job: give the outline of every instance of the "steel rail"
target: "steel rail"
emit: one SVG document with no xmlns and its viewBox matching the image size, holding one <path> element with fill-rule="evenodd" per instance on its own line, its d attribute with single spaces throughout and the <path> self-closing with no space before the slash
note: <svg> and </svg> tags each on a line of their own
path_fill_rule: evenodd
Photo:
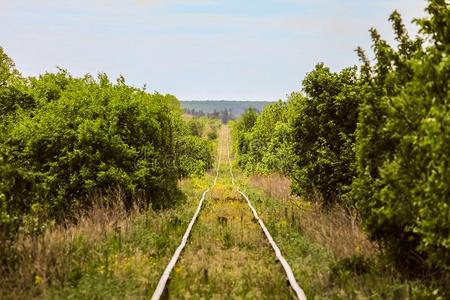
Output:
<svg viewBox="0 0 450 300">
<path fill-rule="evenodd" d="M 295 293 L 298 299 L 303 300 L 307 299 L 305 294 L 303 290 L 299 285 L 289 264 L 286 260 L 281 253 L 281 251 L 269 232 L 264 223 L 257 213 L 256 209 L 253 206 L 247 195 L 244 193 L 237 186 L 237 191 L 245 198 L 247 203 L 252 211 L 254 217 L 258 222 L 262 230 L 269 242 L 273 249 L 278 260 L 281 264 L 285 272 L 291 287 Z M 232 171 L 232 166 L 230 158 L 229 141 L 227 143 L 228 160 L 230 172 L 232 180 L 233 186 L 235 185 L 234 175 Z"/>
</svg>

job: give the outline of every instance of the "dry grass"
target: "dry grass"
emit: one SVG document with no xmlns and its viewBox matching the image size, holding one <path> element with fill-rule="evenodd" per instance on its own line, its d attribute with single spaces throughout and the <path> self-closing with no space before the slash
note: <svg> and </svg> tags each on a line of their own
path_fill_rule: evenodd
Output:
<svg viewBox="0 0 450 300">
<path fill-rule="evenodd" d="M 114 233 L 121 235 L 127 234 L 131 220 L 138 214 L 137 209 L 127 213 L 120 203 L 120 193 L 114 196 L 117 201 L 107 207 L 102 205 L 100 199 L 96 201 L 92 208 L 78 213 L 77 217 L 60 225 L 49 228 L 39 236 L 19 236 L 13 245 L 13 252 L 18 254 L 16 267 L 13 273 L 5 268 L 1 273 L 10 275 L 1 284 L 10 288 L 10 297 L 22 299 L 24 292 L 33 290 L 36 295 L 43 293 L 53 281 L 66 281 L 71 266 L 67 262 L 68 256 L 73 255 L 77 244 L 81 242 L 88 247 L 93 246 L 106 238 L 109 234 Z"/>
<path fill-rule="evenodd" d="M 362 231 L 360 219 L 354 210 L 349 212 L 341 207 L 335 207 L 326 212 L 322 210 L 316 205 L 312 205 L 310 209 L 303 209 L 300 205 L 293 211 L 299 217 L 301 226 L 304 232 L 309 238 L 318 243 L 331 250 L 336 259 L 344 258 L 355 255 L 360 255 L 366 257 L 370 257 L 378 253 L 378 249 L 376 245 L 368 239 L 367 235 Z"/>
<path fill-rule="evenodd" d="M 90 209 L 78 212 L 77 216 L 64 224 L 54 226 L 37 236 L 20 236 L 14 243 L 10 252 L 9 262 L 0 268 L 0 299 L 59 298 L 75 297 L 79 299 L 102 298 L 144 298 L 154 287 L 164 267 L 176 247 L 193 212 L 193 206 L 188 202 L 197 201 L 197 195 L 189 198 L 187 203 L 175 208 L 156 212 L 150 209 L 144 212 L 137 208 L 127 211 L 121 204 L 121 195 L 118 191 L 108 199 L 112 204 L 107 206 L 100 204 L 106 202 L 101 195 Z M 180 183 L 187 188 L 192 188 L 192 182 Z"/>
<path fill-rule="evenodd" d="M 281 200 L 288 200 L 297 199 L 291 195 L 290 188 L 290 180 L 286 177 L 279 174 L 272 174 L 269 176 L 257 175 L 255 174 L 249 178 L 251 186 L 256 187 L 264 191 L 265 195 L 269 197 Z"/>
<path fill-rule="evenodd" d="M 360 219 L 355 210 L 349 210 L 336 206 L 327 211 L 322 210 L 318 205 L 304 201 L 296 196 L 291 195 L 290 188 L 290 180 L 282 175 L 276 174 L 268 176 L 253 176 L 249 178 L 250 185 L 263 191 L 266 196 L 284 202 L 287 208 L 287 212 L 291 218 L 297 219 L 299 223 L 299 229 L 312 241 L 319 244 L 328 249 L 330 249 L 336 259 L 347 257 L 354 255 L 361 255 L 365 257 L 369 257 L 377 253 L 377 248 L 375 244 L 368 240 L 367 235 L 363 232 Z"/>
</svg>

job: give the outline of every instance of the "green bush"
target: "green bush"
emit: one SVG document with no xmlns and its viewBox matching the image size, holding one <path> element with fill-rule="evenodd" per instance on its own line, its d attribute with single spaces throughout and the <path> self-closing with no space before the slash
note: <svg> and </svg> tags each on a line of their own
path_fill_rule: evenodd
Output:
<svg viewBox="0 0 450 300">
<path fill-rule="evenodd" d="M 24 109 L 29 109 L 36 106 L 35 100 L 28 94 L 28 90 L 25 82 L 16 68 L 14 62 L 7 56 L 2 47 L 0 47 L 0 125 L 6 122 L 17 110 Z"/>
<path fill-rule="evenodd" d="M 278 171 L 277 167 L 285 159 L 292 168 L 281 170 L 292 178 L 294 192 L 308 198 L 318 193 L 323 205 L 330 205 L 337 202 L 355 203 L 362 214 L 364 225 L 373 240 L 379 241 L 398 264 L 410 274 L 417 273 L 416 269 L 434 271 L 445 280 L 450 278 L 450 183 L 450 96 L 449 92 L 450 72 L 450 6 L 445 0 L 430 0 L 427 9 L 429 17 L 415 21 L 420 26 L 420 36 L 414 39 L 409 37 L 398 13 L 394 12 L 390 17 L 398 45 L 395 49 L 382 39 L 375 29 L 371 30 L 376 63 L 372 66 L 361 48 L 357 51 L 363 63 L 360 74 L 355 68 L 348 68 L 334 74 L 322 64 L 317 65 L 314 71 L 308 74 L 303 82 L 303 93 L 293 93 L 286 104 L 276 104 L 268 107 L 258 116 L 250 110 L 234 123 L 233 130 L 240 168 L 264 173 Z"/>
<path fill-rule="evenodd" d="M 305 96 L 297 95 L 296 111 L 293 126 L 294 153 L 297 157 L 292 175 L 294 192 L 308 198 L 315 194 L 319 195 L 323 205 L 329 205 L 342 198 L 344 194 L 348 192 L 352 179 L 355 174 L 353 145 L 355 139 L 354 134 L 358 119 L 358 107 L 360 100 L 360 86 L 356 68 L 347 68 L 338 73 L 334 73 L 322 64 L 318 64 L 314 70 L 306 76 L 303 82 Z"/>
<path fill-rule="evenodd" d="M 237 160 L 240 167 L 244 169 L 247 164 L 251 163 L 252 159 L 253 159 L 250 153 L 249 154 L 250 149 L 251 131 L 258 117 L 257 112 L 251 108 L 247 108 L 244 112 L 239 119 L 231 123 L 234 147 L 237 151 L 238 155 Z"/>
<path fill-rule="evenodd" d="M 318 64 L 313 72 L 308 74 L 303 83 L 304 93 L 292 93 L 286 102 L 280 102 L 268 106 L 258 115 L 252 111 L 248 111 L 233 125 L 233 132 L 237 149 L 239 166 L 248 172 L 254 171 L 265 174 L 272 172 L 279 172 L 291 177 L 293 190 L 296 194 L 309 198 L 316 194 L 320 194 L 323 205 L 330 205 L 347 194 L 353 178 L 356 174 L 354 149 L 355 133 L 358 117 L 359 94 L 361 89 L 356 68 L 347 68 L 338 73 L 334 73 L 322 64 Z"/>
<path fill-rule="evenodd" d="M 264 110 L 257 117 L 250 129 L 245 133 L 241 134 L 240 146 L 238 149 L 240 166 L 247 172 L 257 172 L 263 174 L 267 174 L 273 172 L 278 172 L 286 174 L 291 170 L 293 154 L 292 152 L 291 129 L 289 122 L 288 103 L 280 101 L 274 104 L 266 106 Z M 240 122 L 247 122 L 243 118 L 237 121 L 238 127 Z M 240 127 L 245 129 L 245 126 Z"/>
<path fill-rule="evenodd" d="M 122 76 L 115 83 L 111 83 L 105 74 L 100 74 L 97 80 L 88 75 L 83 78 L 72 78 L 64 69 L 55 74 L 45 74 L 37 78 L 22 79 L 17 74 L 14 82 L 0 85 L 0 107 L 8 107 L 9 118 L 1 120 L 0 147 L 0 230 L 2 240 L 14 237 L 19 229 L 26 233 L 40 231 L 53 221 L 65 218 L 77 209 L 88 207 L 92 204 L 93 194 L 119 188 L 123 191 L 123 199 L 125 207 L 131 207 L 136 199 L 140 199 L 140 205 L 160 208 L 170 206 L 181 196 L 176 183 L 180 177 L 203 173 L 212 163 L 212 148 L 209 141 L 190 135 L 187 125 L 181 120 L 181 110 L 178 100 L 171 95 L 149 94 L 142 90 L 127 86 Z M 8 96 L 9 90 L 19 84 L 34 105 L 8 105 L 17 100 Z M 2 62 L 2 77 L 10 63 L 6 65 Z"/>
<path fill-rule="evenodd" d="M 368 274 L 370 271 L 370 263 L 374 262 L 367 261 L 364 257 L 356 255 L 352 255 L 354 256 L 347 257 L 339 260 L 331 267 L 330 278 L 332 282 L 344 282 L 361 275 Z"/>
<path fill-rule="evenodd" d="M 202 137 L 204 132 L 205 124 L 202 119 L 197 118 L 193 118 L 188 121 L 188 126 L 190 130 L 192 135 L 200 137 Z"/>
<path fill-rule="evenodd" d="M 203 174 L 205 170 L 211 169 L 214 163 L 213 148 L 212 144 L 209 140 L 203 139 L 197 136 L 186 135 L 179 138 L 177 142 L 177 148 L 175 155 L 179 177 L 185 177 L 192 174 L 198 176 Z"/>
<path fill-rule="evenodd" d="M 361 107 L 360 121 L 357 132 L 357 148 L 358 176 L 353 185 L 353 195 L 362 214 L 365 225 L 372 238 L 383 243 L 398 263 L 405 269 L 423 267 L 425 261 L 429 267 L 450 271 L 450 208 L 449 204 L 450 192 L 450 96 L 449 92 L 450 72 L 450 5 L 443 0 L 429 1 L 428 10 L 430 17 L 416 21 L 420 26 L 421 38 L 411 39 L 408 35 L 398 13 L 394 12 L 390 18 L 392 22 L 398 44 L 397 49 L 392 48 L 379 35 L 375 29 L 371 30 L 375 55 L 375 65 L 371 66 L 361 49 L 359 53 L 364 63 L 363 73 L 366 86 Z"/>
<path fill-rule="evenodd" d="M 218 137 L 217 131 L 215 129 L 214 131 L 210 131 L 207 136 L 208 136 L 208 139 L 211 140 L 216 140 Z"/>
</svg>

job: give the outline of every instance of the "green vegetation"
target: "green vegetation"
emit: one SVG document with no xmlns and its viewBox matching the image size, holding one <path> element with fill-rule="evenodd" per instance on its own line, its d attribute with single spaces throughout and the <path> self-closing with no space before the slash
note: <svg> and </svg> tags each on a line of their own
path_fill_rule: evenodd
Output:
<svg viewBox="0 0 450 300">
<path fill-rule="evenodd" d="M 357 131 L 356 154 L 358 165 L 358 176 L 353 185 L 353 197 L 363 216 L 366 227 L 373 238 L 383 242 L 400 265 L 407 268 L 421 267 L 424 262 L 428 267 L 450 272 L 450 209 L 448 200 L 450 195 L 450 140 L 448 139 L 450 131 L 450 62 L 448 58 L 450 51 L 450 8 L 448 2 L 443 1 L 430 1 L 428 8 L 431 18 L 417 21 L 421 29 L 422 36 L 415 39 L 409 38 L 398 13 L 394 12 L 391 17 L 399 47 L 394 49 L 381 39 L 376 30 L 371 30 L 376 61 L 375 65 L 370 65 L 364 55 L 360 52 L 363 61 L 362 76 L 364 84 L 360 118 Z"/>
<path fill-rule="evenodd" d="M 223 127 L 221 134 L 222 143 L 219 149 L 220 162 L 219 171 L 219 176 L 216 184 L 207 195 L 204 206 L 191 235 L 189 244 L 175 268 L 167 290 L 168 297 L 175 299 L 273 299 L 274 295 L 282 299 L 291 299 L 292 295 L 285 278 L 281 267 L 275 259 L 271 248 L 258 225 L 254 220 L 252 213 L 244 199 L 232 184 L 227 157 L 227 141 L 229 137 L 229 128 Z"/>
<path fill-rule="evenodd" d="M 22 299 L 27 298 L 144 298 L 151 295 L 163 270 L 177 246 L 202 194 L 214 181 L 214 151 L 219 150 L 219 180 L 207 195 L 204 208 L 193 230 L 190 242 L 174 271 L 166 292 L 172 298 L 290 298 L 292 294 L 265 238 L 232 181 L 227 162 L 229 128 L 220 124 L 219 116 L 225 124 L 232 114 L 227 102 L 220 102 L 209 119 L 190 107 L 191 116 L 184 114 L 179 101 L 173 95 L 164 95 L 129 86 L 121 76 L 114 83 L 105 75 L 73 77 L 65 70 L 25 79 L 0 47 L 0 278 L 0 298 Z M 362 65 L 333 72 L 321 62 L 304 78 L 302 91 L 292 93 L 285 102 L 235 104 L 239 109 L 248 108 L 231 124 L 236 163 L 243 172 L 235 171 L 237 184 L 246 190 L 289 263 L 309 298 L 380 299 L 441 299 L 450 297 L 447 285 L 450 280 L 450 84 L 450 5 L 446 0 L 428 0 L 428 18 L 415 21 L 421 31 L 415 39 L 409 36 L 397 11 L 390 16 L 397 43 L 395 47 L 384 41 L 375 29 L 370 29 L 374 59 L 369 59 L 361 48 L 357 49 Z M 249 104 L 265 106 L 261 114 Z"/>
<path fill-rule="evenodd" d="M 352 179 L 355 174 L 353 145 L 355 141 L 354 135 L 358 118 L 358 107 L 361 90 L 358 83 L 356 68 L 345 69 L 338 73 L 329 72 L 331 71 L 320 63 L 303 81 L 304 97 L 297 94 L 293 100 L 298 102 L 292 122 L 295 159 L 295 165 L 291 174 L 294 184 L 293 189 L 296 193 L 305 197 L 319 193 L 321 202 L 325 205 L 329 205 L 336 201 L 337 196 L 341 198 L 347 191 Z"/>
<path fill-rule="evenodd" d="M 356 173 L 355 156 L 353 147 L 355 142 L 355 132 L 358 119 L 358 107 L 360 100 L 361 89 L 356 68 L 345 69 L 338 73 L 334 73 L 322 64 L 318 64 L 314 71 L 310 72 L 303 81 L 304 93 L 292 93 L 286 102 L 280 102 L 267 106 L 259 116 L 252 110 L 247 111 L 234 125 L 234 135 L 239 155 L 238 160 L 241 167 L 248 173 L 254 171 L 264 174 L 272 172 L 279 172 L 291 176 L 293 183 L 293 192 L 306 198 L 319 197 L 321 202 L 325 205 L 331 205 L 346 194 Z"/>
<path fill-rule="evenodd" d="M 314 201 L 329 209 L 333 205 L 343 206 L 350 210 L 355 206 L 361 215 L 363 224 L 371 239 L 378 242 L 391 260 L 405 276 L 420 277 L 445 292 L 444 284 L 450 280 L 449 206 L 450 148 L 448 137 L 450 132 L 449 91 L 450 67 L 448 57 L 450 50 L 449 39 L 450 4 L 443 0 L 430 0 L 427 9 L 429 16 L 425 19 L 415 20 L 421 30 L 419 36 L 413 39 L 409 37 L 398 13 L 394 12 L 390 17 L 398 44 L 395 48 L 387 44 L 379 35 L 375 29 L 371 30 L 375 60 L 372 66 L 361 48 L 357 50 L 363 64 L 359 73 L 355 67 L 333 73 L 321 63 L 303 80 L 303 92 L 291 94 L 287 102 L 270 105 L 256 118 L 254 111 L 248 111 L 232 125 L 239 164 L 248 174 L 254 171 L 261 173 L 282 172 L 292 179 L 292 190 L 295 194 Z"/>
<path fill-rule="evenodd" d="M 281 101 L 270 105 L 265 108 L 258 118 L 255 110 L 247 110 L 233 128 L 233 135 L 235 139 L 236 146 L 240 154 L 238 158 L 238 165 L 249 173 L 255 171 L 259 173 L 267 174 L 276 171 L 287 174 L 291 171 L 292 167 L 293 148 L 292 135 L 290 131 L 292 127 L 287 124 L 290 122 L 290 107 Z"/>
<path fill-rule="evenodd" d="M 195 178 L 181 181 L 179 187 L 186 196 L 186 200 L 182 200 L 174 207 L 159 212 L 150 208 L 143 212 L 136 207 L 127 211 L 123 206 L 120 193 L 116 192 L 110 195 L 103 195 L 95 198 L 95 204 L 91 208 L 76 215 L 76 222 L 67 221 L 64 225 L 50 227 L 42 234 L 33 236 L 27 235 L 18 237 L 11 248 L 10 256 L 13 260 L 1 267 L 0 299 L 28 299 L 32 298 L 51 299 L 96 299 L 149 298 L 156 286 L 160 276 L 176 248 L 193 214 L 200 195 L 207 187 L 212 176 L 208 176 L 206 181 Z M 111 203 L 107 207 L 100 203 Z"/>
<path fill-rule="evenodd" d="M 403 278 L 379 252 L 375 244 L 371 243 L 360 227 L 360 219 L 337 206 L 324 213 L 319 206 L 302 200 L 290 194 L 289 187 L 289 180 L 276 174 L 267 176 L 251 176 L 247 178 L 242 178 L 240 186 L 245 186 L 245 190 L 263 220 L 292 268 L 297 279 L 309 299 L 439 299 L 437 294 L 433 295 L 434 290 L 427 286 L 419 280 L 407 279 Z"/>
<path fill-rule="evenodd" d="M 136 199 L 140 199 L 139 205 L 143 207 L 151 206 L 155 208 L 168 207 L 182 197 L 177 187 L 177 180 L 191 174 L 200 174 L 211 167 L 213 160 L 211 142 L 191 134 L 187 125 L 181 118 L 182 111 L 177 99 L 171 95 L 149 94 L 144 90 L 127 86 L 122 76 L 113 84 L 103 73 L 96 79 L 89 75 L 79 78 L 72 77 L 67 71 L 61 70 L 55 74 L 45 74 L 35 78 L 22 78 L 10 59 L 0 49 L 1 75 L 0 95 L 1 99 L 0 168 L 0 232 L 2 241 L 14 239 L 18 232 L 25 233 L 41 232 L 47 226 L 70 217 L 72 212 L 92 205 L 92 195 L 114 189 L 123 191 L 122 201 L 126 208 L 132 208 Z"/>
</svg>

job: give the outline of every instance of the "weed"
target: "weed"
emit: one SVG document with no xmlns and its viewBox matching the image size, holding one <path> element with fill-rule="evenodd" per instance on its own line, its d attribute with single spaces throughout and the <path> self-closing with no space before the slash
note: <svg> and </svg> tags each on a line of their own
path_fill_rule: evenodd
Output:
<svg viewBox="0 0 450 300">
<path fill-rule="evenodd" d="M 439 299 L 439 290 L 431 289 L 421 282 L 402 278 L 386 260 L 376 245 L 369 241 L 362 228 L 359 216 L 352 210 L 340 207 L 333 207 L 327 210 L 322 210 L 317 206 L 289 194 L 289 181 L 277 175 L 244 178 L 242 174 L 238 174 L 249 195 L 269 230 L 280 247 L 282 252 L 290 264 L 299 283 L 305 291 L 309 299 Z"/>
</svg>

